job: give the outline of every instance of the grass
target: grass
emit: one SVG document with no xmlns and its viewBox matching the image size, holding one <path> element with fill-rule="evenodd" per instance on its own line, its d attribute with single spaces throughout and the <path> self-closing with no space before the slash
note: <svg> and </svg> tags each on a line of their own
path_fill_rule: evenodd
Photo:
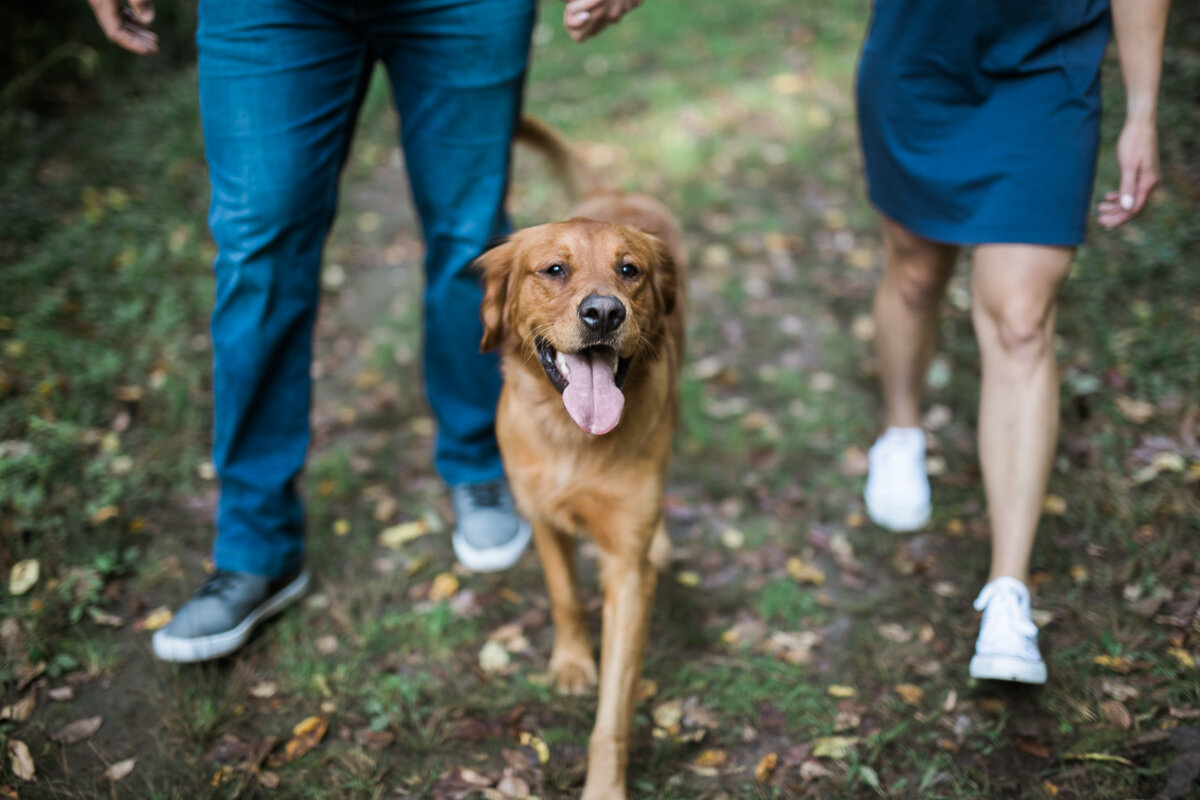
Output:
<svg viewBox="0 0 1200 800">
<path fill-rule="evenodd" d="M 986 574 L 987 530 L 973 439 L 979 357 L 963 306 L 966 278 L 954 279 L 927 403 L 937 407 L 937 515 L 925 534 L 898 539 L 863 524 L 858 471 L 879 410 L 870 344 L 862 326 L 882 256 L 859 174 L 851 80 L 868 4 L 851 0 L 806 9 L 777 3 L 649 4 L 585 48 L 569 44 L 549 6 L 539 27 L 527 105 L 606 163 L 615 183 L 661 196 L 682 219 L 692 260 L 690 346 L 667 516 L 679 557 L 661 583 L 633 740 L 631 786 L 635 798 L 1152 797 L 1186 746 L 1160 738 L 1187 726 L 1200 701 L 1195 624 L 1175 619 L 1200 592 L 1193 547 L 1200 522 L 1194 437 L 1200 397 L 1200 274 L 1188 264 L 1200 236 L 1199 111 L 1187 89 L 1200 74 L 1200 20 L 1183 9 L 1172 27 L 1161 114 L 1164 181 L 1151 212 L 1117 234 L 1094 232 L 1063 292 L 1058 346 L 1064 379 L 1062 436 L 1050 492 L 1064 502 L 1044 519 L 1034 561 L 1051 684 L 1036 692 L 973 684 L 965 675 L 975 624 L 969 601 Z M 132 94 L 101 82 L 96 98 L 69 119 L 0 113 L 6 158 L 0 172 L 0 353 L 0 568 L 37 558 L 42 576 L 27 594 L 0 593 L 0 707 L 32 695 L 37 705 L 28 721 L 0 720 L 0 740 L 28 744 L 39 780 L 25 783 L 0 759 L 0 785 L 27 797 L 483 797 L 461 781 L 466 768 L 496 784 L 507 770 L 544 799 L 578 794 L 595 698 L 558 698 L 543 676 L 552 638 L 539 568 L 532 555 L 503 577 L 459 573 L 444 537 L 450 505 L 428 462 L 433 433 L 417 373 L 420 249 L 383 82 L 372 85 L 343 184 L 344 205 L 327 253 L 325 308 L 318 328 L 313 448 L 306 477 L 310 554 L 320 585 L 306 602 L 267 626 L 236 659 L 185 669 L 156 664 L 136 623 L 183 598 L 204 571 L 215 491 L 208 466 L 210 243 L 203 225 L 207 192 L 191 71 L 144 76 Z M 519 153 L 511 205 L 518 225 L 563 214 L 562 196 L 536 159 Z M 267 763 L 310 715 L 330 725 L 318 748 L 287 763 Z M 87 743 L 63 746 L 48 737 L 66 723 L 95 714 L 105 723 Z M 395 551 L 378 542 L 384 527 L 420 520 L 433 532 Z M 506 625 L 510 664 L 496 674 L 479 668 L 480 649 Z M 1115 185 L 1111 149 L 1120 119 L 1108 115 L 1098 187 Z M 658 729 L 654 712 L 676 701 L 686 710 L 679 731 Z M 134 773 L 114 784 L 102 776 L 111 763 L 137 757 Z M 1121 108 L 1115 64 L 1106 65 L 1107 108 Z M 815 754 L 834 735 L 856 740 L 837 757 Z M 825 577 L 796 580 L 789 558 L 817 567 Z M 765 784 L 753 771 L 772 752 L 779 765 Z M 720 768 L 702 766 L 708 749 L 726 754 Z M 530 735 L 549 747 L 544 764 Z"/>
</svg>

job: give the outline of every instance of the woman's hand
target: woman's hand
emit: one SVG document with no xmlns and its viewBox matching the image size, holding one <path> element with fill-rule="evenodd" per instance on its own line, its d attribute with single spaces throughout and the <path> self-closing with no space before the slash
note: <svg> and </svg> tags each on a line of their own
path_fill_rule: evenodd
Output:
<svg viewBox="0 0 1200 800">
<path fill-rule="evenodd" d="M 582 42 L 599 33 L 609 25 L 618 21 L 627 13 L 641 4 L 641 0 L 569 0 L 564 10 L 563 23 L 568 34 L 575 42 Z"/>
<path fill-rule="evenodd" d="M 155 54 L 158 50 L 158 36 L 148 27 L 155 17 L 153 0 L 130 0 L 127 6 L 116 0 L 88 0 L 101 27 L 109 41 L 129 51 L 142 55 Z"/>
<path fill-rule="evenodd" d="M 1102 226 L 1110 229 L 1123 224 L 1142 210 L 1151 191 L 1160 180 L 1157 140 L 1157 129 L 1154 120 L 1148 117 L 1127 118 L 1117 145 L 1117 158 L 1121 176 L 1119 190 L 1107 192 L 1098 207 L 1097 219 Z"/>
</svg>

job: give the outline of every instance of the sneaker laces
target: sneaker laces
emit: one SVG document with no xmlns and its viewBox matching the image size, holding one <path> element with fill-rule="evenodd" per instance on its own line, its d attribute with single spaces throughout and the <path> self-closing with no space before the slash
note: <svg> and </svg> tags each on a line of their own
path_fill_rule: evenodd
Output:
<svg viewBox="0 0 1200 800">
<path fill-rule="evenodd" d="M 212 596 L 220 597 L 224 595 L 235 579 L 235 573 L 224 570 L 217 570 L 196 591 L 194 597 L 198 598 Z"/>
<path fill-rule="evenodd" d="M 498 480 L 474 484 L 470 484 L 465 487 L 465 494 L 474 508 L 499 508 L 503 506 L 504 492 L 504 484 Z"/>
<path fill-rule="evenodd" d="M 871 455 L 875 466 L 889 472 L 911 469 L 914 464 L 923 469 L 922 457 L 925 449 L 924 432 L 919 428 L 889 428 L 871 449 Z"/>
<path fill-rule="evenodd" d="M 1002 635 L 1006 632 L 1012 632 L 1027 641 L 1036 637 L 1038 630 L 1030 616 L 1030 600 L 1028 590 L 1022 582 L 1014 578 L 1004 576 L 989 582 L 981 591 L 974 603 L 974 608 L 984 613 L 981 628 L 987 628 L 989 636 Z"/>
</svg>

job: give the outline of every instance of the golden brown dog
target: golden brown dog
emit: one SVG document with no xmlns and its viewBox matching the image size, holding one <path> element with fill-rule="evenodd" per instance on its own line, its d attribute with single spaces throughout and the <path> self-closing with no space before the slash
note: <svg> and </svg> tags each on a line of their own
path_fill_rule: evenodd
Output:
<svg viewBox="0 0 1200 800">
<path fill-rule="evenodd" d="M 670 554 L 663 519 L 664 484 L 677 412 L 677 379 L 683 347 L 683 296 L 684 258 L 679 227 L 666 208 L 652 198 L 599 188 L 561 138 L 540 123 L 526 119 L 519 137 L 539 148 L 588 194 L 569 220 L 521 230 L 480 258 L 486 284 L 482 313 L 485 330 L 482 347 L 501 349 L 504 379 L 497 415 L 497 435 L 509 480 L 520 511 L 529 519 L 545 574 L 556 632 L 549 671 L 560 692 L 585 693 L 598 679 L 577 582 L 574 537 L 590 534 L 602 554 L 603 620 L 598 713 L 591 738 L 584 800 L 625 799 L 628 742 L 658 568 Z"/>
</svg>

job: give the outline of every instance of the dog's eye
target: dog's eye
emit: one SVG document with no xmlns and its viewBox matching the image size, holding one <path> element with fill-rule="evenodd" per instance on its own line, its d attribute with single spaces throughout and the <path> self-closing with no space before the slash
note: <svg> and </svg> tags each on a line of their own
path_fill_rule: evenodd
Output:
<svg viewBox="0 0 1200 800">
<path fill-rule="evenodd" d="M 631 279 L 636 277 L 640 274 L 640 270 L 635 265 L 628 263 L 624 263 L 619 269 L 620 273 L 623 277 Z"/>
<path fill-rule="evenodd" d="M 566 269 L 562 264 L 554 263 L 544 269 L 543 273 L 551 277 L 563 277 L 566 273 Z"/>
</svg>

